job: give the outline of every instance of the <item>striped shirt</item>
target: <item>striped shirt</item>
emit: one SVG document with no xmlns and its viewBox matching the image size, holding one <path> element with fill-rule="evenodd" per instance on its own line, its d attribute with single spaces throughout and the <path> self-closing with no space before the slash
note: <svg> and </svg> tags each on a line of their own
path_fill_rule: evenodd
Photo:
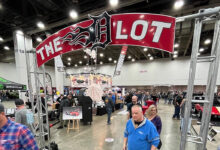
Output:
<svg viewBox="0 0 220 150">
<path fill-rule="evenodd" d="M 25 126 L 14 122 L 10 120 L 8 120 L 6 124 L 0 129 L 0 150 L 38 150 L 38 147 L 33 135 L 29 129 Z"/>
</svg>

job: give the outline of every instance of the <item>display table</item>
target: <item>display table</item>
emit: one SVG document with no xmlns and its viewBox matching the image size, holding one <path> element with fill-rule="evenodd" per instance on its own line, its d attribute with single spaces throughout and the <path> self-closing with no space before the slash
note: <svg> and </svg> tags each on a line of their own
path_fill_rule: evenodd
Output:
<svg viewBox="0 0 220 150">
<path fill-rule="evenodd" d="M 97 111 L 96 115 L 102 116 L 103 115 L 107 113 L 106 111 L 106 107 L 105 106 L 103 107 L 97 106 Z"/>
</svg>

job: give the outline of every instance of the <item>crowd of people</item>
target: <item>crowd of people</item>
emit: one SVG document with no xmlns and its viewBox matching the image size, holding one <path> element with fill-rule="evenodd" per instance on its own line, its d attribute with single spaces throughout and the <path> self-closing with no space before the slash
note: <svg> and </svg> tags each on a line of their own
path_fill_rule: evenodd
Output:
<svg viewBox="0 0 220 150">
<path fill-rule="evenodd" d="M 159 103 L 159 99 L 164 99 L 164 104 L 173 104 L 175 108 L 174 110 L 173 119 L 181 119 L 181 128 L 182 126 L 183 122 L 185 104 L 186 100 L 184 99 L 186 94 L 183 92 L 176 92 L 170 91 L 166 93 L 164 92 L 157 93 L 155 92 L 142 92 L 139 91 L 135 92 L 130 92 L 123 96 L 119 96 L 113 92 L 103 95 L 102 99 L 103 99 L 106 107 L 107 117 L 107 124 L 110 125 L 111 123 L 111 115 L 115 104 L 118 99 L 122 100 L 123 104 L 126 104 L 126 108 L 128 113 L 127 118 L 127 122 L 125 126 L 124 137 L 123 150 L 130 150 L 149 149 L 153 150 L 160 149 L 162 145 L 162 140 L 161 142 L 160 136 L 162 129 L 162 122 L 158 112 L 157 104 Z M 6 118 L 4 111 L 4 106 L 0 103 L 0 134 L 6 135 L 0 137 L 0 142 L 3 140 L 6 143 L 0 143 L 6 149 L 9 149 L 14 146 L 19 149 L 38 149 L 36 142 L 33 135 L 33 123 L 30 118 L 31 118 L 32 112 L 25 107 L 24 101 L 20 99 L 15 100 L 16 109 L 15 118 L 14 122 Z M 70 92 L 67 96 L 61 94 L 56 100 L 57 107 L 59 115 L 60 125 L 57 129 L 61 129 L 67 125 L 65 121 L 63 121 L 62 114 L 64 107 L 71 107 L 77 105 L 73 98 L 73 96 Z M 143 111 L 143 106 L 149 106 L 145 114 Z M 148 105 L 148 101 L 153 101 L 153 105 Z M 41 100 L 45 101 L 44 96 L 42 93 Z M 18 142 L 14 144 L 10 145 L 11 142 Z M 16 133 L 16 137 L 14 136 Z"/>
</svg>

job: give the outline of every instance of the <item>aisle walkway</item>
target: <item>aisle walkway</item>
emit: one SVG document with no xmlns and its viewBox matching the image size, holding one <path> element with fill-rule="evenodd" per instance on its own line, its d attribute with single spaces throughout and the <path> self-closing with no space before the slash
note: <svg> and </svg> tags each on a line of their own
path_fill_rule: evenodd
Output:
<svg viewBox="0 0 220 150">
<path fill-rule="evenodd" d="M 123 132 L 125 127 L 126 121 L 126 115 L 123 113 L 118 113 L 122 111 L 116 111 L 112 116 L 112 124 L 107 126 L 106 121 L 107 117 L 106 115 L 102 116 L 93 116 L 93 122 L 91 126 L 89 125 L 85 126 L 81 125 L 79 132 L 75 131 L 76 132 L 72 131 L 68 134 L 66 133 L 66 129 L 58 130 L 53 126 L 52 135 L 53 139 L 58 143 L 61 150 L 65 150 L 69 149 L 72 150 L 76 149 L 83 150 L 122 150 L 123 142 Z M 159 105 L 159 114 L 161 117 L 163 125 L 161 136 L 163 144 L 161 150 L 175 150 L 179 149 L 180 139 L 180 130 L 179 126 L 180 122 L 179 120 L 173 120 L 172 115 L 175 108 L 171 105 L 164 105 L 162 101 Z M 109 143 L 104 141 L 107 138 L 112 138 L 115 140 Z M 189 147 L 186 149 L 195 150 L 194 145 L 190 144 L 190 149 Z"/>
<path fill-rule="evenodd" d="M 120 111 L 116 111 L 112 116 L 112 125 L 107 125 L 106 123 L 107 115 L 101 116 L 93 116 L 93 120 L 92 125 L 80 125 L 80 131 L 71 131 L 67 135 L 66 128 L 58 130 L 56 128 L 60 125 L 57 125 L 51 128 L 51 133 L 52 141 L 56 141 L 59 146 L 59 150 L 122 150 L 123 142 L 123 134 L 125 127 L 126 121 L 126 115 Z M 161 150 L 178 150 L 180 142 L 180 131 L 179 127 L 180 121 L 178 120 L 172 120 L 172 116 L 174 109 L 173 105 L 165 105 L 162 100 L 159 105 L 159 114 L 161 117 L 163 125 L 162 130 L 161 137 L 163 144 Z M 4 102 L 5 108 L 15 107 L 13 102 Z M 191 144 L 185 149 L 190 150 L 195 150 L 195 145 Z M 112 142 L 106 142 L 105 139 L 107 138 L 112 138 L 115 140 Z"/>
</svg>

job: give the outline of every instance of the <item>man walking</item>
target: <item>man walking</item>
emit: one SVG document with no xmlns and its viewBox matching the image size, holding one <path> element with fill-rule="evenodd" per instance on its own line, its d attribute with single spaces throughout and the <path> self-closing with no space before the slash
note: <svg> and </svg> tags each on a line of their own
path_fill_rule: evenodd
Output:
<svg viewBox="0 0 220 150">
<path fill-rule="evenodd" d="M 153 123 L 152 123 L 144 117 L 142 110 L 142 107 L 139 105 L 134 105 L 132 108 L 132 119 L 128 120 L 127 125 L 126 123 L 126 128 L 124 132 L 124 139 L 123 150 L 156 150 L 158 145 L 160 141 L 159 135 Z"/>
<path fill-rule="evenodd" d="M 107 98 L 106 96 L 105 102 L 107 114 L 108 115 L 107 124 L 110 125 L 111 123 L 111 117 L 112 109 L 114 105 L 112 99 L 112 94 L 110 93 L 109 93 Z"/>
</svg>

